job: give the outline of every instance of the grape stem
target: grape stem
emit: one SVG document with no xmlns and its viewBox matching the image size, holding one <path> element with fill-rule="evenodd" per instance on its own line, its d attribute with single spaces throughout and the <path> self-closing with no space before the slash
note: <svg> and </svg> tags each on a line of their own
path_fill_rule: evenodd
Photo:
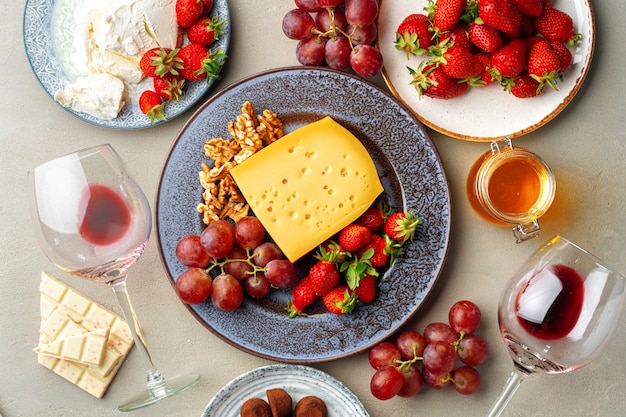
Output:
<svg viewBox="0 0 626 417">
<path fill-rule="evenodd" d="M 214 268 L 219 267 L 222 274 L 226 273 L 225 272 L 224 267 L 227 263 L 236 262 L 244 262 L 250 265 L 254 269 L 251 271 L 246 271 L 245 273 L 253 276 L 256 278 L 257 273 L 263 273 L 267 270 L 265 267 L 261 267 L 255 264 L 252 259 L 259 254 L 251 253 L 249 249 L 245 249 L 246 253 L 246 259 L 233 259 L 229 258 L 215 259 L 211 259 L 211 263 L 205 270 L 208 275 Z"/>
<path fill-rule="evenodd" d="M 351 50 L 354 50 L 354 42 L 353 44 L 354 34 L 357 29 L 357 25 L 352 25 L 352 32 L 349 34 L 340 28 L 336 26 L 335 19 L 335 11 L 334 7 L 329 7 L 325 9 L 327 9 L 329 14 L 330 22 L 330 26 L 329 31 L 323 32 L 315 28 L 312 31 L 316 36 L 329 38 L 333 40 L 337 38 L 338 35 L 342 35 L 348 39 Z M 359 41 L 358 37 L 356 40 Z"/>
</svg>

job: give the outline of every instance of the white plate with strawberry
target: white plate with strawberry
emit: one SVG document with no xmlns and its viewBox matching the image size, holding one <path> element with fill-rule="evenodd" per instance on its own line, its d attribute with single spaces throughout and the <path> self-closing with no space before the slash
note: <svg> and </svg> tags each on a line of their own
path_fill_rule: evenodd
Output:
<svg viewBox="0 0 626 417">
<path fill-rule="evenodd" d="M 439 277 L 447 252 L 450 234 L 450 199 L 447 181 L 438 153 L 417 119 L 391 96 L 373 84 L 346 73 L 323 68 L 289 67 L 264 72 L 242 80 L 212 96 L 190 119 L 176 139 L 165 163 L 158 189 L 155 220 L 160 253 L 170 280 L 173 285 L 187 268 L 176 257 L 176 245 L 187 234 L 200 235 L 204 229 L 201 216 L 196 209 L 203 191 L 198 179 L 200 164 L 207 161 L 203 148 L 206 139 L 213 137 L 229 138 L 227 124 L 241 113 L 241 104 L 249 100 L 259 112 L 269 108 L 281 119 L 286 133 L 330 115 L 360 140 L 372 158 L 384 189 L 382 196 L 392 211 L 412 211 L 423 219 L 413 241 L 403 247 L 406 253 L 396 258 L 392 267 L 380 272 L 375 300 L 357 307 L 349 314 L 339 315 L 329 313 L 320 299 L 306 309 L 307 316 L 291 318 L 285 307 L 292 298 L 292 288 L 274 290 L 259 301 L 247 296 L 236 310 L 224 312 L 207 302 L 186 305 L 193 316 L 209 330 L 232 345 L 253 355 L 282 362 L 309 363 L 329 361 L 361 352 L 400 328 L 419 308 Z M 306 276 L 316 261 L 312 253 L 295 262 L 299 279 Z"/>
<path fill-rule="evenodd" d="M 77 74 L 72 64 L 72 45 L 74 36 L 76 13 L 80 8 L 81 2 L 74 0 L 27 0 L 24 8 L 23 33 L 24 43 L 27 56 L 34 74 L 48 95 L 54 100 L 55 93 L 75 81 Z M 115 119 L 105 120 L 88 114 L 64 107 L 55 101 L 62 108 L 83 121 L 103 127 L 117 129 L 134 129 L 145 128 L 165 122 L 179 116 L 193 106 L 205 95 L 217 78 L 210 78 L 201 81 L 187 82 L 180 100 L 167 103 L 164 107 L 165 120 L 158 120 L 153 123 L 139 108 L 139 98 L 142 92 L 153 88 L 153 80 L 147 77 L 138 84 L 125 84 L 125 104 Z M 227 0 L 214 0 L 212 9 L 208 16 L 225 21 L 222 27 L 223 32 L 210 47 L 213 52 L 222 49 L 225 54 L 229 47 L 231 27 L 230 14 Z"/>
<path fill-rule="evenodd" d="M 467 88 L 465 93 L 446 99 L 428 96 L 423 89 L 421 97 L 412 82 L 415 78 L 407 67 L 417 72 L 421 63 L 432 60 L 433 54 L 415 55 L 396 49 L 396 33 L 404 19 L 411 14 L 429 14 L 424 10 L 428 5 L 428 0 L 381 0 L 378 22 L 379 26 L 379 46 L 384 58 L 383 76 L 392 93 L 413 111 L 420 121 L 436 131 L 455 138 L 473 141 L 491 141 L 507 136 L 514 138 L 535 130 L 552 120 L 571 102 L 585 80 L 593 55 L 595 39 L 594 17 L 589 0 L 534 0 L 541 5 L 542 15 L 550 7 L 570 16 L 574 32 L 580 36 L 573 46 L 566 45 L 571 55 L 571 65 L 566 69 L 559 70 L 561 77 L 556 79 L 556 91 L 545 84 L 540 95 L 528 98 L 519 98 L 505 90 L 506 80 L 497 79 L 487 86 Z M 498 30 L 503 46 L 511 42 L 513 38 L 531 39 L 533 35 L 545 38 L 534 26 L 527 26 L 523 35 L 507 36 L 503 30 Z M 517 88 L 521 88 L 523 81 L 516 81 L 533 68 L 538 67 L 536 59 L 529 67 L 528 57 L 532 44 L 527 42 L 526 57 L 521 74 L 506 78 L 519 84 Z M 509 3 L 515 6 L 515 2 L 532 4 L 533 0 L 488 0 L 491 4 Z M 524 16 L 518 27 L 547 18 Z M 473 44 L 471 51 L 473 55 L 485 52 Z M 498 17 L 485 15 L 480 18 L 487 21 Z M 462 21 L 456 25 L 469 28 L 469 23 Z M 475 21 L 475 15 L 470 15 L 469 22 Z M 462 14 L 468 15 L 466 8 Z M 442 80 L 439 85 L 446 84 Z"/>
</svg>

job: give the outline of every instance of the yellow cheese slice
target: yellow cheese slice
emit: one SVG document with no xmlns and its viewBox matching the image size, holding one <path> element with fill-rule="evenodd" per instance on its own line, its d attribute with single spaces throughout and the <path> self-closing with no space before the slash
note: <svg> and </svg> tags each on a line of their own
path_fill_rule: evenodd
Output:
<svg viewBox="0 0 626 417">
<path fill-rule="evenodd" d="M 266 147 L 232 169 L 231 174 L 250 207 L 288 259 L 293 262 L 302 257 L 356 219 L 369 208 L 383 190 L 374 164 L 366 149 L 354 135 L 330 117 L 325 118 L 300 128 Z"/>
</svg>

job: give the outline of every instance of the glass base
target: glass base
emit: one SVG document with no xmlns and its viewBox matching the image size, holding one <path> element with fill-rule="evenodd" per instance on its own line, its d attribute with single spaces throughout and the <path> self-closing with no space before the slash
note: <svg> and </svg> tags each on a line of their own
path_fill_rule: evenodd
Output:
<svg viewBox="0 0 626 417">
<path fill-rule="evenodd" d="M 146 407 L 166 398 L 172 397 L 192 387 L 198 383 L 200 379 L 200 375 L 190 375 L 180 376 L 169 379 L 162 379 L 157 385 L 149 386 L 147 391 L 118 406 L 119 410 L 124 412 L 131 411 Z"/>
</svg>

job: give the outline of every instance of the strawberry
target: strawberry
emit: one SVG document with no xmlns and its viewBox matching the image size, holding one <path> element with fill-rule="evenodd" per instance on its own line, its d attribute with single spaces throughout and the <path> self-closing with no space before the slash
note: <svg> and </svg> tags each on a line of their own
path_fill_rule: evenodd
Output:
<svg viewBox="0 0 626 417">
<path fill-rule="evenodd" d="M 221 49 L 216 52 L 212 52 L 202 45 L 196 44 L 189 44 L 179 50 L 178 55 L 182 62 L 182 67 L 179 71 L 180 75 L 187 80 L 191 81 L 195 81 L 212 78 L 219 78 L 217 74 L 224 62 L 226 56 Z"/>
<path fill-rule="evenodd" d="M 466 25 L 460 24 L 451 30 L 451 31 L 440 34 L 439 41 L 439 46 L 456 46 L 463 47 L 469 50 L 473 49 L 473 45 L 468 36 L 466 29 Z M 444 43 L 447 39 L 448 41 Z"/>
<path fill-rule="evenodd" d="M 374 300 L 376 293 L 376 278 L 371 275 L 367 275 L 361 279 L 358 286 L 356 287 L 354 291 L 359 301 L 366 303 L 370 303 Z"/>
<path fill-rule="evenodd" d="M 286 309 L 289 313 L 289 317 L 292 318 L 299 315 L 302 316 L 307 316 L 304 312 L 306 308 L 315 302 L 317 298 L 317 296 L 313 290 L 310 280 L 310 276 L 307 275 L 295 284 L 292 290 L 292 295 L 293 299 L 289 301 Z"/>
<path fill-rule="evenodd" d="M 540 40 L 533 44 L 529 52 L 528 57 L 527 70 L 530 76 L 539 82 L 540 85 L 538 91 L 540 91 L 546 85 L 547 85 L 556 90 L 556 85 L 557 79 L 561 77 L 560 68 L 561 65 L 557 54 L 549 43 L 545 40 Z"/>
<path fill-rule="evenodd" d="M 456 27 L 460 20 L 464 7 L 466 4 L 466 0 L 437 0 L 432 13 L 432 19 L 434 28 L 439 32 L 449 31 Z"/>
<path fill-rule="evenodd" d="M 366 227 L 372 233 L 374 233 L 381 229 L 384 223 L 384 219 L 387 215 L 387 209 L 385 204 L 381 204 L 376 207 L 371 207 L 364 212 L 355 222 Z"/>
<path fill-rule="evenodd" d="M 178 25 L 184 28 L 190 28 L 203 13 L 204 6 L 201 0 L 176 0 L 175 11 Z"/>
<path fill-rule="evenodd" d="M 539 82 L 533 78 L 526 72 L 524 71 L 519 77 L 514 80 L 514 85 L 510 86 L 510 91 L 515 97 L 522 98 L 530 98 L 535 97 L 541 94 L 541 91 Z"/>
<path fill-rule="evenodd" d="M 178 101 L 182 96 L 183 92 L 182 90 L 186 81 L 182 77 L 173 75 L 169 73 L 161 77 L 155 77 L 153 80 L 153 85 L 156 92 L 164 99 L 168 101 Z"/>
<path fill-rule="evenodd" d="M 214 1 L 212 0 L 201 0 L 203 5 L 202 15 L 208 15 L 211 11 L 213 9 L 213 5 Z"/>
<path fill-rule="evenodd" d="M 527 16 L 522 16 L 522 18 L 520 28 L 520 37 L 526 38 L 527 37 L 532 36 L 537 34 L 537 32 L 535 26 L 535 18 Z"/>
<path fill-rule="evenodd" d="M 330 254 L 336 262 L 343 262 L 347 257 L 349 255 L 347 251 L 336 242 L 332 240 L 327 240 L 322 246 L 324 250 Z"/>
<path fill-rule="evenodd" d="M 550 6 L 545 6 L 542 15 L 535 20 L 535 27 L 539 33 L 543 35 L 549 42 L 558 42 L 567 43 L 573 46 L 579 39 L 581 35 L 574 32 L 574 26 L 572 18 L 568 14 Z"/>
<path fill-rule="evenodd" d="M 417 227 L 421 222 L 421 218 L 414 215 L 410 209 L 408 212 L 395 212 L 386 218 L 385 224 L 383 230 L 387 236 L 395 241 L 403 243 L 413 239 Z"/>
<path fill-rule="evenodd" d="M 514 0 L 515 5 L 519 11 L 523 16 L 536 17 L 540 16 L 543 11 L 543 3 L 539 0 Z"/>
<path fill-rule="evenodd" d="M 374 234 L 369 242 L 358 252 L 358 256 L 362 258 L 367 250 L 373 250 L 373 254 L 369 257 L 369 261 L 374 268 L 378 268 L 386 266 L 389 262 L 390 258 L 390 254 L 392 253 L 392 248 L 384 238 L 378 234 Z"/>
<path fill-rule="evenodd" d="M 369 242 L 372 235 L 368 228 L 358 223 L 352 223 L 341 230 L 338 237 L 339 243 L 347 252 L 355 252 L 357 251 Z"/>
<path fill-rule="evenodd" d="M 484 24 L 480 24 L 475 21 L 468 24 L 468 33 L 470 41 L 479 48 L 487 52 L 494 52 L 502 47 L 503 43 L 500 33 L 496 29 Z"/>
<path fill-rule="evenodd" d="M 325 294 L 322 299 L 324 304 L 329 312 L 338 315 L 349 313 L 354 309 L 357 299 L 355 293 L 350 291 L 346 285 L 337 285 Z"/>
<path fill-rule="evenodd" d="M 519 32 L 521 23 L 521 15 L 512 0 L 481 0 L 479 3 L 478 14 L 484 23 L 496 29 L 508 34 L 515 34 Z"/>
<path fill-rule="evenodd" d="M 467 49 L 461 46 L 451 45 L 442 55 L 441 66 L 445 74 L 452 78 L 459 79 L 464 79 L 473 77 L 480 73 L 481 71 L 473 54 Z"/>
<path fill-rule="evenodd" d="M 195 43 L 207 46 L 211 45 L 214 41 L 218 39 L 220 35 L 224 33 L 223 25 L 227 21 L 225 20 L 220 21 L 217 16 L 211 18 L 207 17 L 198 19 L 187 31 L 187 36 L 190 43 Z"/>
<path fill-rule="evenodd" d="M 339 271 L 337 270 L 334 252 L 328 252 L 324 249 L 320 247 L 320 251 L 314 257 L 319 260 L 309 270 L 310 283 L 314 293 L 318 296 L 323 296 L 335 286 L 338 284 L 340 277 Z"/>
<path fill-rule="evenodd" d="M 551 42 L 550 44 L 557 55 L 558 55 L 560 64 L 560 71 L 563 72 L 567 70 L 571 65 L 573 61 L 572 55 L 569 49 L 563 43 L 557 42 Z"/>
<path fill-rule="evenodd" d="M 140 95 L 139 102 L 140 111 L 150 118 L 152 124 L 157 120 L 166 120 L 164 113 L 164 104 L 162 100 L 160 95 L 153 91 L 149 90 L 146 90 Z"/>
<path fill-rule="evenodd" d="M 399 50 L 405 51 L 408 59 L 410 55 L 421 55 L 425 53 L 427 48 L 432 44 L 432 33 L 429 29 L 431 24 L 429 18 L 424 14 L 410 14 L 401 22 L 396 32 L 395 48 Z"/>
<path fill-rule="evenodd" d="M 417 70 L 408 69 L 412 79 L 410 83 L 416 88 L 419 98 L 423 95 L 432 98 L 449 99 L 457 97 L 467 92 L 468 84 L 455 79 L 448 76 L 440 66 L 432 64 L 422 66 L 423 62 Z"/>
<path fill-rule="evenodd" d="M 149 77 L 161 77 L 167 74 L 172 74 L 177 75 L 180 68 L 182 60 L 178 57 L 177 58 L 178 49 L 173 50 L 166 48 L 155 47 L 145 52 L 140 59 L 140 68 L 145 75 Z"/>
<path fill-rule="evenodd" d="M 491 60 L 491 54 L 486 52 L 480 52 L 475 54 L 475 58 L 481 70 L 480 74 L 476 76 L 471 78 L 468 82 L 472 87 L 482 87 L 487 86 L 493 83 L 494 79 L 491 73 L 489 72 Z"/>
<path fill-rule="evenodd" d="M 503 82 L 504 78 L 510 78 L 518 76 L 522 71 L 526 63 L 527 43 L 522 39 L 517 39 L 510 42 L 491 55 L 490 72 L 495 80 Z"/>
</svg>

